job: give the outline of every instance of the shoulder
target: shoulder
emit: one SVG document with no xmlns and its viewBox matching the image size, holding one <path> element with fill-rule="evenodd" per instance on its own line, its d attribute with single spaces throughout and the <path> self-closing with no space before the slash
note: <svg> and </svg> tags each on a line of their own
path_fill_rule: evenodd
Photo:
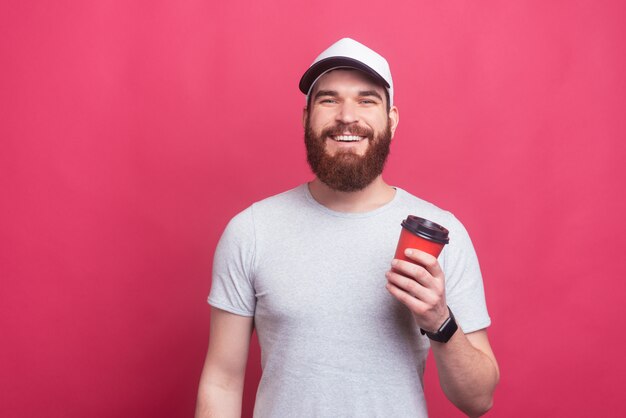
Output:
<svg viewBox="0 0 626 418">
<path fill-rule="evenodd" d="M 230 221 L 228 225 L 228 229 L 239 229 L 243 228 L 247 229 L 260 222 L 262 223 L 279 216 L 283 216 L 286 211 L 297 211 L 307 202 L 306 195 L 304 188 L 307 184 L 303 184 L 291 189 L 255 202 L 234 216 Z"/>
<path fill-rule="evenodd" d="M 299 186 L 256 202 L 251 205 L 251 210 L 256 211 L 260 211 L 273 210 L 301 204 L 306 202 L 306 196 L 305 189 L 308 185 L 302 184 Z"/>
<path fill-rule="evenodd" d="M 254 223 L 259 225 L 270 224 L 294 217 L 304 208 L 309 205 L 306 195 L 306 183 L 291 189 L 256 202 L 244 211 L 252 220 Z"/>
</svg>

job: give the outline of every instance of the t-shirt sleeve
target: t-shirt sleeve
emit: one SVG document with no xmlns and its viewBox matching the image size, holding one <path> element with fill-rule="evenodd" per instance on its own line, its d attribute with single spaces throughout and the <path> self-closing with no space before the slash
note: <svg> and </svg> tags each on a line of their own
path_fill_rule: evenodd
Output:
<svg viewBox="0 0 626 418">
<path fill-rule="evenodd" d="M 488 327 L 491 323 L 486 304 L 482 276 L 477 256 L 469 235 L 459 220 L 452 215 L 448 228 L 450 232 L 450 243 L 444 247 L 442 265 L 446 279 L 446 300 L 463 332 L 468 333 Z"/>
<path fill-rule="evenodd" d="M 254 316 L 256 303 L 253 275 L 253 268 L 255 253 L 255 240 L 254 225 L 252 215 L 252 208 L 248 208 L 234 217 L 228 224 L 219 241 L 214 256 L 211 290 L 207 302 L 212 306 L 236 314 L 244 316 Z"/>
</svg>

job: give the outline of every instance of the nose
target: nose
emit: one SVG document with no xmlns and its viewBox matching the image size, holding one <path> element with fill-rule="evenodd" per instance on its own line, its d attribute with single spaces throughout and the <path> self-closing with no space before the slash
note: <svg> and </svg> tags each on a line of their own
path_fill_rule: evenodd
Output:
<svg viewBox="0 0 626 418">
<path fill-rule="evenodd" d="M 346 124 L 357 122 L 359 121 L 357 109 L 355 103 L 348 100 L 345 101 L 343 101 L 339 107 L 336 119 Z"/>
</svg>

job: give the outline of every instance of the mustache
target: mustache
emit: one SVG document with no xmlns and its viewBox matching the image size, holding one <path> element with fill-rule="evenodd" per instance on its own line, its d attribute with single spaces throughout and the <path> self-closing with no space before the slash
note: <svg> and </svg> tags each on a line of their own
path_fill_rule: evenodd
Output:
<svg viewBox="0 0 626 418">
<path fill-rule="evenodd" d="M 351 135 L 362 136 L 367 138 L 372 139 L 373 135 L 373 130 L 368 128 L 353 124 L 346 124 L 339 122 L 335 125 L 324 129 L 321 133 L 321 137 L 341 135 L 347 133 Z"/>
</svg>

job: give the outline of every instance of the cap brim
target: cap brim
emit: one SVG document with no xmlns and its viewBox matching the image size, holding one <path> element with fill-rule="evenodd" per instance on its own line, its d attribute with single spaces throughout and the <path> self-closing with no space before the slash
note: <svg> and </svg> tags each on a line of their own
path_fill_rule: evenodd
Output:
<svg viewBox="0 0 626 418">
<path fill-rule="evenodd" d="M 389 83 L 374 70 L 370 67 L 357 60 L 347 57 L 328 57 L 317 62 L 310 67 L 303 75 L 299 83 L 299 88 L 302 93 L 308 94 L 313 83 L 317 80 L 319 76 L 332 69 L 339 68 L 353 68 L 365 72 L 381 82 L 386 88 L 390 88 Z"/>
</svg>

